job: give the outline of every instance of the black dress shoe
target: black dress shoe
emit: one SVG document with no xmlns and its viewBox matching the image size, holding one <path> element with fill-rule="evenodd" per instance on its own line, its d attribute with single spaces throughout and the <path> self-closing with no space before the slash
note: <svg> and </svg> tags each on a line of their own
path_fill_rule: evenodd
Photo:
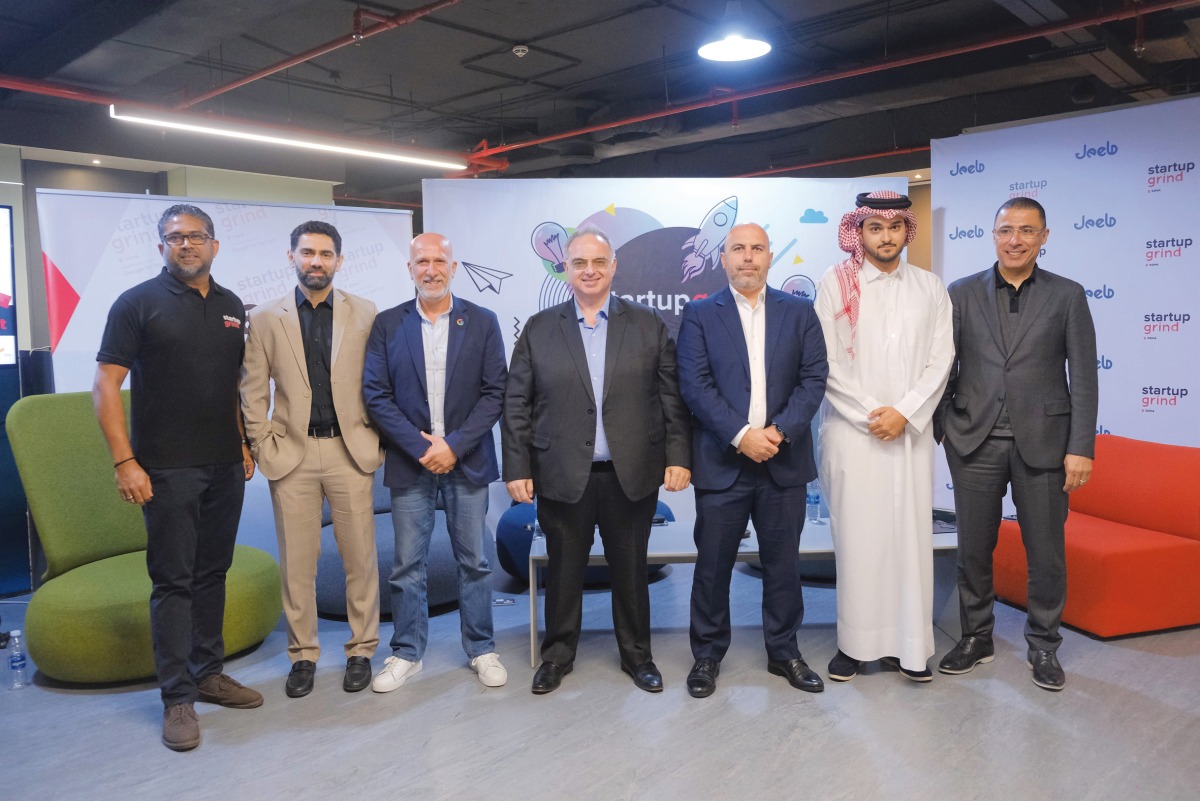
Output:
<svg viewBox="0 0 1200 801">
<path fill-rule="evenodd" d="M 794 688 L 807 692 L 816 693 L 822 692 L 824 688 L 823 681 L 815 672 L 811 670 L 802 658 L 796 658 L 784 662 L 768 660 L 768 673 L 785 677 Z"/>
<path fill-rule="evenodd" d="M 1032 679 L 1034 684 L 1041 688 L 1053 691 L 1061 691 L 1065 685 L 1065 674 L 1053 651 L 1039 650 L 1029 655 L 1028 664 L 1032 671 Z"/>
<path fill-rule="evenodd" d="M 370 685 L 372 678 L 370 659 L 364 656 L 354 656 L 348 658 L 343 682 L 343 689 L 347 692 L 359 692 Z"/>
<path fill-rule="evenodd" d="M 574 665 L 568 665 L 564 667 L 545 660 L 536 671 L 532 681 L 531 690 L 533 694 L 545 694 L 551 692 L 559 687 L 563 676 L 572 671 Z"/>
<path fill-rule="evenodd" d="M 961 639 L 952 650 L 945 655 L 940 662 L 938 668 L 939 672 L 951 675 L 957 675 L 969 672 L 978 664 L 991 662 L 994 658 L 994 647 L 991 641 L 972 636 L 968 636 Z"/>
<path fill-rule="evenodd" d="M 653 662 L 649 661 L 633 668 L 629 667 L 622 662 L 621 669 L 632 677 L 635 685 L 640 689 L 647 692 L 656 693 L 663 691 L 663 682 L 661 674 Z"/>
<path fill-rule="evenodd" d="M 296 698 L 308 695 L 312 690 L 314 685 L 315 663 L 309 660 L 299 660 L 292 664 L 285 686 L 285 692 L 288 697 Z"/>
<path fill-rule="evenodd" d="M 719 661 L 711 658 L 701 658 L 696 660 L 686 680 L 688 691 L 692 697 L 701 698 L 712 695 L 716 687 L 716 679 L 720 672 Z"/>
</svg>

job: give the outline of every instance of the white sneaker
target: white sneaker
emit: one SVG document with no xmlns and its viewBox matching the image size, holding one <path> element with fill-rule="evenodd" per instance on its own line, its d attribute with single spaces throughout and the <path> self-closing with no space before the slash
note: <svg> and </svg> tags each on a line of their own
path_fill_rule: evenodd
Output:
<svg viewBox="0 0 1200 801">
<path fill-rule="evenodd" d="M 497 654 L 492 652 L 471 659 L 469 665 L 477 673 L 479 681 L 486 687 L 498 687 L 506 684 L 508 675 Z"/>
<path fill-rule="evenodd" d="M 421 661 L 412 662 L 392 655 L 385 660 L 383 669 L 375 676 L 371 684 L 372 691 L 380 693 L 389 692 L 398 688 L 405 683 L 407 679 L 421 671 L 422 665 Z"/>
</svg>

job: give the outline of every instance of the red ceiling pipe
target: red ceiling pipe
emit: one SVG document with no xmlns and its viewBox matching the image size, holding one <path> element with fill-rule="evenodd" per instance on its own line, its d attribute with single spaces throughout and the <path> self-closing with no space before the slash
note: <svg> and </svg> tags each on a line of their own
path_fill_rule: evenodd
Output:
<svg viewBox="0 0 1200 801">
<path fill-rule="evenodd" d="M 438 0 L 427 5 L 391 16 L 385 16 L 360 8 L 354 11 L 354 32 L 337 38 L 278 63 L 208 91 L 175 106 L 175 111 L 186 109 L 222 94 L 352 44 L 357 44 L 366 38 L 410 23 L 415 20 L 446 7 L 457 4 L 461 0 Z M 363 18 L 379 23 L 368 28 L 363 27 Z"/>
<path fill-rule="evenodd" d="M 827 160 L 786 167 L 773 168 L 744 174 L 737 176 L 743 178 L 764 176 L 804 170 L 813 168 L 893 156 L 930 151 L 930 146 L 922 146 L 901 149 L 897 149 L 881 152 Z"/>
<path fill-rule="evenodd" d="M 610 129 L 763 96 L 936 60 L 1048 36 L 1185 6 L 1196 5 L 1199 0 L 1164 0 L 1166 1 L 1140 3 L 1128 8 L 1079 20 L 1045 26 L 1015 34 L 943 50 L 883 61 L 862 67 L 744 91 L 732 94 L 724 94 L 635 116 L 523 141 L 484 149 L 468 156 L 490 156 Z"/>
<path fill-rule="evenodd" d="M 103 105 L 118 104 L 126 104 L 128 101 L 115 97 L 95 93 L 90 90 L 44 81 L 13 76 L 0 75 L 0 88 L 8 89 L 46 96 L 56 97 L 83 102 Z"/>
</svg>

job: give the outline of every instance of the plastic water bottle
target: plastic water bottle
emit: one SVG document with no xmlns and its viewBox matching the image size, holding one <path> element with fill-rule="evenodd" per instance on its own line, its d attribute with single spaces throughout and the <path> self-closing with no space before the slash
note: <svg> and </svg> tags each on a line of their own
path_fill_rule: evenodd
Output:
<svg viewBox="0 0 1200 801">
<path fill-rule="evenodd" d="M 817 478 L 808 483 L 806 493 L 806 513 L 809 523 L 819 525 L 823 525 L 820 512 L 821 508 L 821 497 L 819 481 Z"/>
<path fill-rule="evenodd" d="M 23 688 L 28 685 L 27 662 L 21 639 L 22 632 L 14 629 L 11 634 L 9 653 L 9 687 L 14 690 Z"/>
</svg>

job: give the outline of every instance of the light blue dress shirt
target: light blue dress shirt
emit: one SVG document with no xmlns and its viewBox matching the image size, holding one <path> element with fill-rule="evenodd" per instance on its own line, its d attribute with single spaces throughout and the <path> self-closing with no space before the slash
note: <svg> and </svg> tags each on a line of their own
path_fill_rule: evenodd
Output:
<svg viewBox="0 0 1200 801">
<path fill-rule="evenodd" d="M 603 308 L 597 313 L 595 325 L 589 327 L 577 301 L 574 305 L 587 360 L 590 378 L 597 409 L 593 461 L 607 461 L 612 459 L 605 431 L 602 411 L 606 349 L 608 313 L 611 302 L 611 294 L 606 300 Z"/>
</svg>

